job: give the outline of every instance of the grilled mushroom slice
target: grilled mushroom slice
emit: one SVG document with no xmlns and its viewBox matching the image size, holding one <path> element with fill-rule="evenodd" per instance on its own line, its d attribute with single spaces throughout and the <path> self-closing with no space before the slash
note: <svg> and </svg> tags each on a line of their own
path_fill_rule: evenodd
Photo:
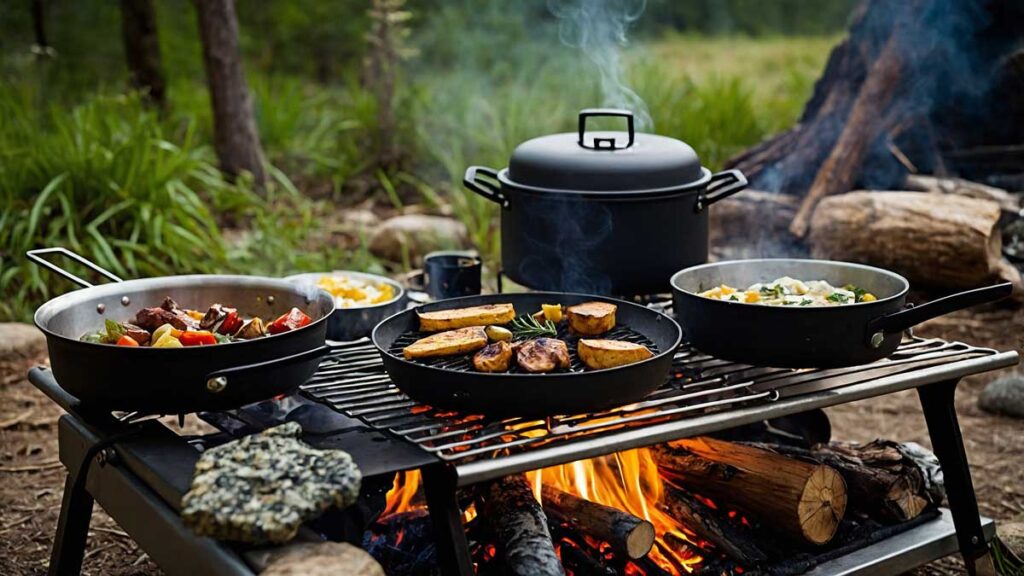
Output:
<svg viewBox="0 0 1024 576">
<path fill-rule="evenodd" d="M 581 303 L 567 308 L 566 314 L 570 328 L 575 334 L 586 336 L 596 336 L 609 331 L 615 327 L 617 306 L 611 303 L 594 301 Z"/>
<path fill-rule="evenodd" d="M 652 357 L 653 353 L 645 346 L 631 342 L 602 339 L 579 339 L 577 346 L 577 351 L 580 359 L 589 369 L 598 369 L 615 367 L 634 363 Z"/>
<path fill-rule="evenodd" d="M 416 341 L 403 349 L 403 354 L 406 359 L 413 359 L 450 356 L 476 351 L 486 346 L 488 342 L 484 326 L 475 326 L 437 333 Z"/>
<path fill-rule="evenodd" d="M 501 340 L 488 345 L 474 354 L 472 361 L 473 366 L 477 371 L 486 372 L 504 372 L 508 370 L 513 355 L 512 346 L 508 341 Z"/>
<path fill-rule="evenodd" d="M 554 338 L 540 337 L 517 345 L 515 353 L 517 363 L 525 372 L 538 373 L 550 372 L 558 369 L 566 369 L 570 367 L 570 359 L 567 346 L 564 341 Z"/>
</svg>

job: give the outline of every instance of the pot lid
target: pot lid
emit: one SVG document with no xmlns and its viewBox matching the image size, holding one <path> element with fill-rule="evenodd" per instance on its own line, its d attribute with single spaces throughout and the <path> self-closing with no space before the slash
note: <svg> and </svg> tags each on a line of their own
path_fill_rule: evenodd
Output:
<svg viewBox="0 0 1024 576">
<path fill-rule="evenodd" d="M 510 159 L 508 177 L 513 183 L 538 188 L 584 191 L 640 192 L 658 189 L 681 187 L 700 181 L 704 177 L 699 157 L 689 145 L 677 139 L 652 134 L 635 132 L 633 113 L 627 110 L 609 109 L 584 109 L 579 114 L 578 132 L 547 135 L 529 140 L 517 146 Z M 627 131 L 588 131 L 586 125 L 588 117 L 620 117 L 626 119 Z"/>
</svg>

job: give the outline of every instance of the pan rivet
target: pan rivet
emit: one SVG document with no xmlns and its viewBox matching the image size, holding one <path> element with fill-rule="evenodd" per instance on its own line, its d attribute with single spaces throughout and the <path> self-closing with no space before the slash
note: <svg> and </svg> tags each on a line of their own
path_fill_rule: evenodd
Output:
<svg viewBox="0 0 1024 576">
<path fill-rule="evenodd" d="M 884 341 L 884 334 L 881 332 L 877 332 L 871 335 L 870 344 L 872 348 L 879 348 Z"/>
<path fill-rule="evenodd" d="M 123 296 L 121 299 L 121 305 L 124 306 L 128 306 L 130 303 L 130 298 L 127 296 Z"/>
<path fill-rule="evenodd" d="M 273 295 L 269 295 L 267 298 L 267 303 L 269 304 L 273 304 L 275 300 L 275 298 Z"/>
<path fill-rule="evenodd" d="M 105 304 L 101 303 L 98 303 L 96 307 L 97 313 L 102 314 L 105 312 Z"/>
<path fill-rule="evenodd" d="M 227 380 L 224 376 L 220 376 L 207 380 L 207 387 L 208 391 L 215 393 L 219 393 L 225 389 L 227 385 Z"/>
</svg>

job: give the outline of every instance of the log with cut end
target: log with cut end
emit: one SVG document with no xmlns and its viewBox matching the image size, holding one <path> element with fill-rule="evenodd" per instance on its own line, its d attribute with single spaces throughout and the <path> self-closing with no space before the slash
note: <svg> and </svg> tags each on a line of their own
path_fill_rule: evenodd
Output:
<svg viewBox="0 0 1024 576">
<path fill-rule="evenodd" d="M 754 445 L 761 448 L 770 449 L 784 455 L 813 460 L 834 468 L 843 476 L 849 491 L 851 509 L 873 519 L 894 522 L 906 521 L 917 517 L 933 502 L 929 492 L 928 478 L 918 462 L 904 453 L 896 443 L 878 440 L 867 444 L 833 443 L 815 446 L 810 449 L 783 445 Z"/>
<path fill-rule="evenodd" d="M 661 475 L 673 485 L 737 509 L 754 518 L 771 523 L 774 530 L 794 541 L 823 544 L 832 539 L 845 513 L 847 501 L 846 486 L 840 474 L 830 467 L 785 457 L 771 451 L 704 437 L 662 444 L 653 450 Z"/>
<path fill-rule="evenodd" d="M 477 505 L 482 517 L 489 523 L 496 537 L 496 544 L 500 549 L 505 566 L 510 574 L 525 576 L 564 575 L 564 570 L 555 552 L 547 524 L 547 519 L 539 503 L 535 498 L 525 477 L 517 474 L 494 481 L 479 492 Z"/>
<path fill-rule="evenodd" d="M 1020 273 L 1005 271 L 1001 264 L 1001 240 L 998 226 L 1000 206 L 989 201 L 952 195 L 942 195 L 918 192 L 870 192 L 860 191 L 822 200 L 812 220 L 809 241 L 812 257 L 865 263 L 893 270 L 905 276 L 915 285 L 954 289 L 972 288 L 990 283 L 1005 274 L 1011 276 L 1008 280 L 1020 286 Z"/>
<path fill-rule="evenodd" d="M 730 522 L 727 517 L 684 491 L 669 487 L 664 494 L 660 506 L 665 513 L 681 522 L 699 538 L 712 543 L 719 551 L 746 568 L 758 566 L 768 558 L 765 552 L 754 542 L 753 535 L 744 533 Z"/>
<path fill-rule="evenodd" d="M 615 551 L 632 559 L 639 558 L 646 555 L 654 544 L 655 532 L 653 525 L 648 521 L 616 508 L 589 501 L 544 484 L 542 491 L 543 507 L 548 516 L 570 524 L 582 533 L 610 544 Z"/>
</svg>

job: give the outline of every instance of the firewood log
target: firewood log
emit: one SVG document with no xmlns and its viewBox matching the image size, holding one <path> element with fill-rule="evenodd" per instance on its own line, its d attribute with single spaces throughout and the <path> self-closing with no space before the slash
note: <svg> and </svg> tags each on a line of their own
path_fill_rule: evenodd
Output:
<svg viewBox="0 0 1024 576">
<path fill-rule="evenodd" d="M 580 498 L 545 484 L 542 488 L 542 499 L 545 512 L 550 516 L 559 517 L 577 528 L 580 532 L 610 544 L 615 551 L 632 559 L 647 555 L 654 543 L 656 531 L 650 522 L 624 511 Z"/>
<path fill-rule="evenodd" d="M 1005 274 L 1009 280 L 1020 286 L 1020 275 L 1001 266 L 1001 240 L 997 226 L 1001 209 L 993 202 L 951 195 L 940 195 L 916 192 L 853 192 L 821 201 L 812 221 L 809 241 L 812 257 L 865 263 L 893 270 L 907 277 L 914 285 L 953 289 L 973 288 L 993 282 Z"/>
<path fill-rule="evenodd" d="M 783 194 L 751 190 L 747 190 L 740 194 L 723 200 L 715 205 L 715 209 L 709 211 L 709 245 L 721 259 L 731 259 L 786 256 L 792 253 L 793 243 L 787 229 L 796 211 L 798 201 L 796 197 Z"/>
<path fill-rule="evenodd" d="M 662 497 L 661 508 L 666 514 L 680 521 L 699 538 L 710 542 L 720 551 L 744 567 L 749 568 L 757 566 L 767 559 L 767 555 L 753 540 L 753 535 L 743 533 L 728 521 L 723 513 L 713 509 L 684 491 L 668 487 Z"/>
<path fill-rule="evenodd" d="M 558 549 L 564 567 L 574 575 L 585 576 L 614 576 L 619 573 L 610 565 L 606 563 L 600 551 L 589 544 L 580 532 L 573 526 L 567 523 L 556 521 L 549 516 L 549 528 Z"/>
<path fill-rule="evenodd" d="M 950 194 L 995 202 L 999 205 L 1002 211 L 1009 214 L 1016 215 L 1021 209 L 1020 197 L 1003 189 L 959 178 L 948 177 L 944 178 L 911 174 L 906 177 L 905 184 L 906 190 L 942 194 Z"/>
<path fill-rule="evenodd" d="M 918 462 L 905 454 L 895 442 L 877 440 L 866 444 L 841 443 L 835 442 L 806 449 L 801 447 L 782 445 L 750 444 L 756 447 L 772 450 L 787 456 L 808 459 L 827 465 L 837 470 L 843 477 L 849 490 L 851 510 L 877 520 L 892 522 L 902 522 L 918 517 L 929 505 L 937 504 L 929 493 L 929 478 Z"/>
<path fill-rule="evenodd" d="M 898 85 L 903 69 L 903 60 L 897 35 L 892 35 L 871 68 L 854 102 L 844 128 L 826 160 L 821 166 L 790 227 L 792 234 L 800 238 L 805 237 L 817 204 L 827 196 L 849 191 L 855 183 L 868 150 L 885 128 L 886 110 Z"/>
<path fill-rule="evenodd" d="M 527 481 L 522 475 L 512 475 L 494 481 L 480 491 L 477 507 L 482 516 L 492 527 L 505 565 L 511 575 L 524 576 L 564 575 L 564 570 L 555 552 L 547 524 L 547 519 L 539 503 L 535 498 Z"/>
<path fill-rule="evenodd" d="M 680 488 L 708 497 L 726 507 L 733 507 L 750 516 L 769 523 L 783 535 L 794 541 L 816 544 L 825 544 L 833 537 L 846 510 L 847 492 L 843 478 L 831 467 L 785 457 L 770 451 L 705 437 L 677 441 L 655 447 L 654 454 L 663 478 Z"/>
</svg>

